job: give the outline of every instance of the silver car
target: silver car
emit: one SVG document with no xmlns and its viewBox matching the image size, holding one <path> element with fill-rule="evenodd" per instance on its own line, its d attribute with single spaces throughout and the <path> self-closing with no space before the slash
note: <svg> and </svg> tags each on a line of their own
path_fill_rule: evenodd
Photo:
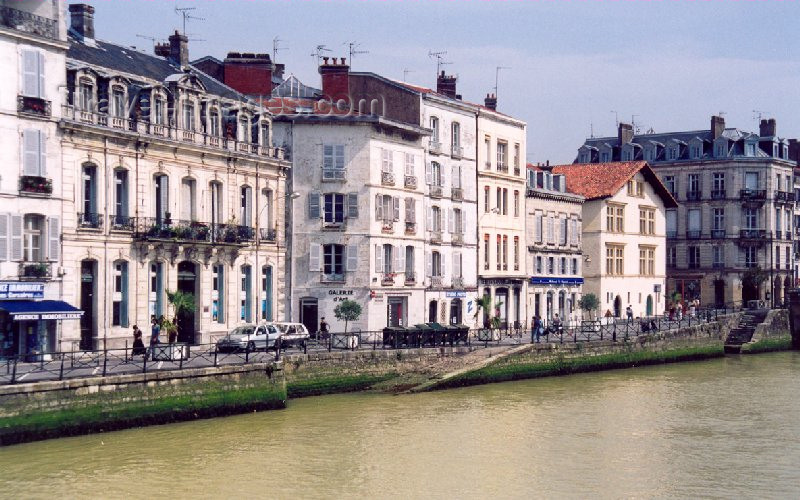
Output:
<svg viewBox="0 0 800 500">
<path fill-rule="evenodd" d="M 281 336 L 281 332 L 273 325 L 269 324 L 255 325 L 250 324 L 237 327 L 226 336 L 217 342 L 217 347 L 220 352 L 233 352 L 241 350 L 247 350 L 251 351 L 274 348 L 277 339 Z"/>
</svg>

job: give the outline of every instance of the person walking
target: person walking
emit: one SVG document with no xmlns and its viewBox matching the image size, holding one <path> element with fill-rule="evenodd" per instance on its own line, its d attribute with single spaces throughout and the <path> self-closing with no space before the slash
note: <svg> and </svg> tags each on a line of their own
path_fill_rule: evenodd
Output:
<svg viewBox="0 0 800 500">
<path fill-rule="evenodd" d="M 535 339 L 535 342 L 538 343 L 540 342 L 540 338 L 543 329 L 541 319 L 538 313 L 533 319 L 532 338 Z"/>
<path fill-rule="evenodd" d="M 150 343 L 151 349 L 154 345 L 159 344 L 160 325 L 155 315 L 151 316 L 151 334 Z"/>
<path fill-rule="evenodd" d="M 325 317 L 322 317 L 320 323 L 318 333 L 318 338 L 323 339 L 327 339 L 329 334 L 329 326 L 325 319 Z"/>
<path fill-rule="evenodd" d="M 633 317 L 633 311 L 631 305 L 629 304 L 626 309 L 627 322 L 630 323 L 632 323 L 634 318 Z"/>
<path fill-rule="evenodd" d="M 134 337 L 132 354 L 133 356 L 144 355 L 146 354 L 146 349 L 143 343 L 142 336 L 143 336 L 142 332 L 137 325 L 133 325 L 133 339 Z"/>
<path fill-rule="evenodd" d="M 552 322 L 552 331 L 557 334 L 561 333 L 562 329 L 562 322 L 558 314 L 559 313 L 555 313 Z"/>
</svg>

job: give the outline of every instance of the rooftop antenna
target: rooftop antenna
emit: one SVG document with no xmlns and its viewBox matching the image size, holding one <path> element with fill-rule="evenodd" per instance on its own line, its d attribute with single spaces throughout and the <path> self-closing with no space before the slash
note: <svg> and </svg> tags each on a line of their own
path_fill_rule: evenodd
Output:
<svg viewBox="0 0 800 500">
<path fill-rule="evenodd" d="M 277 54 L 278 52 L 283 50 L 287 50 L 287 48 L 285 47 L 280 47 L 280 42 L 284 41 L 282 40 L 277 36 L 273 39 L 273 63 L 275 63 L 277 59 Z"/>
<path fill-rule="evenodd" d="M 182 33 L 187 36 L 186 28 L 187 20 L 205 20 L 205 18 L 200 17 L 191 15 L 191 12 L 197 9 L 196 7 L 184 7 L 180 8 L 176 6 L 174 8 L 175 13 L 179 13 L 182 15 L 183 29 Z"/>
<path fill-rule="evenodd" d="M 134 35 L 139 38 L 150 40 L 152 43 L 154 48 L 159 39 L 155 37 L 139 34 Z"/>
<path fill-rule="evenodd" d="M 407 77 L 409 73 L 412 73 L 416 71 L 405 68 L 403 70 L 403 81 L 406 82 L 407 82 Z"/>
<path fill-rule="evenodd" d="M 316 46 L 315 50 L 316 51 L 310 55 L 313 57 L 315 57 L 317 66 L 319 66 L 322 55 L 325 52 L 331 52 L 331 49 L 328 49 L 326 45 L 322 44 Z"/>
<path fill-rule="evenodd" d="M 590 138 L 594 138 L 593 123 L 594 122 L 590 122 Z"/>
<path fill-rule="evenodd" d="M 610 112 L 615 114 L 615 127 L 617 128 L 619 127 L 619 123 L 618 112 L 614 110 L 611 110 Z"/>
<path fill-rule="evenodd" d="M 441 66 L 445 65 L 452 64 L 451 62 L 447 62 L 443 61 L 443 56 L 447 54 L 447 51 L 442 51 L 434 52 L 429 50 L 428 56 L 432 58 L 436 58 L 437 62 L 437 72 L 436 70 L 437 78 L 441 71 Z"/>
<path fill-rule="evenodd" d="M 506 69 L 511 69 L 510 67 L 498 66 L 496 68 L 496 78 L 494 90 L 495 92 L 495 98 L 497 98 L 499 93 L 498 91 L 499 85 L 499 75 L 501 70 Z"/>
<path fill-rule="evenodd" d="M 635 118 L 640 115 L 632 114 L 631 125 L 633 129 L 635 134 L 639 135 L 640 129 L 640 128 L 636 126 Z"/>
<path fill-rule="evenodd" d="M 763 115 L 768 115 L 771 113 L 767 111 L 755 110 L 753 110 L 753 119 L 760 123 L 762 119 Z"/>
<path fill-rule="evenodd" d="M 349 46 L 349 57 L 351 68 L 353 64 L 353 58 L 355 55 L 368 54 L 370 51 L 362 50 L 357 50 L 361 44 L 355 41 L 348 42 L 344 42 Z"/>
</svg>

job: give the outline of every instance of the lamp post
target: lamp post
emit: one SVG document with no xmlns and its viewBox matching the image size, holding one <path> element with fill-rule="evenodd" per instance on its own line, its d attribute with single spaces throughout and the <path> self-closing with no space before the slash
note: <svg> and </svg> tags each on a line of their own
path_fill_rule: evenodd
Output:
<svg viewBox="0 0 800 500">
<path fill-rule="evenodd" d="M 479 219 L 477 226 L 480 231 L 482 219 L 491 213 L 496 216 L 501 212 L 499 206 L 495 207 L 491 208 L 489 212 L 484 212 Z M 484 259 L 488 258 L 489 253 L 488 249 L 484 243 L 485 254 Z M 494 308 L 494 296 L 490 291 L 491 302 L 490 306 Z M 497 229 L 496 219 L 491 226 L 495 233 Z M 483 265 L 479 262 L 477 263 L 478 271 L 477 275 L 480 275 L 480 266 Z M 480 234 L 479 233 L 477 240 L 478 245 L 480 246 L 481 242 Z M 484 310 L 484 314 L 488 314 L 488 312 Z M 498 254 L 497 259 L 501 258 Z M 485 291 L 484 293 L 481 295 L 485 295 Z"/>
<path fill-rule="evenodd" d="M 291 263 L 291 254 L 293 227 L 293 201 L 302 195 L 297 191 L 292 191 L 283 196 L 287 201 L 288 210 L 286 212 L 284 227 L 286 236 L 285 241 L 286 241 L 285 250 L 287 252 L 286 265 Z M 291 310 L 292 303 L 291 299 L 292 283 L 291 285 L 292 277 L 291 269 L 284 271 L 285 280 L 284 289 L 284 293 L 288 295 L 288 300 L 284 300 L 286 308 L 284 313 L 286 321 L 292 321 Z M 278 272 L 280 269 L 280 244 L 278 244 Z"/>
</svg>

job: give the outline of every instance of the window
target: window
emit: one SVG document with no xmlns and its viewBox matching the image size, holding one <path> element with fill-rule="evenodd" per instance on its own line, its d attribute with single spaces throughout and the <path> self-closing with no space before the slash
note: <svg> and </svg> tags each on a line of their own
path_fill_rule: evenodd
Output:
<svg viewBox="0 0 800 500">
<path fill-rule="evenodd" d="M 154 201 L 155 215 L 156 219 L 159 223 L 166 219 L 166 214 L 170 212 L 169 205 L 169 178 L 165 175 L 156 175 L 154 178 Z"/>
<path fill-rule="evenodd" d="M 163 98 L 158 96 L 153 98 L 152 107 L 152 117 L 154 125 L 166 125 L 165 102 Z M 212 123 L 212 126 L 215 122 L 218 126 L 218 116 L 217 121 Z M 217 129 L 215 135 L 218 135 L 219 130 Z M 212 112 L 212 118 L 216 115 Z"/>
<path fill-rule="evenodd" d="M 240 189 L 240 221 L 242 226 L 250 227 L 253 225 L 252 216 L 252 188 L 248 186 L 242 186 Z"/>
<path fill-rule="evenodd" d="M 129 213 L 128 206 L 128 170 L 118 169 L 114 171 L 114 206 L 115 224 L 120 225 L 128 224 L 128 217 Z"/>
<path fill-rule="evenodd" d="M 393 159 L 393 155 L 394 156 L 392 151 L 386 149 L 382 149 L 382 169 L 381 169 L 383 173 L 394 173 Z"/>
<path fill-rule="evenodd" d="M 490 270 L 490 238 L 489 234 L 484 234 L 484 270 Z"/>
<path fill-rule="evenodd" d="M 237 140 L 241 142 L 250 142 L 251 137 L 249 129 L 250 124 L 247 115 L 240 115 L 237 124 Z"/>
<path fill-rule="evenodd" d="M 92 225 L 92 227 L 97 227 L 99 223 L 97 219 L 97 168 L 93 165 L 89 164 L 82 167 L 82 202 L 83 216 L 81 223 L 85 225 Z"/>
<path fill-rule="evenodd" d="M 240 320 L 249 323 L 253 321 L 252 316 L 252 267 L 248 265 L 243 265 L 241 268 L 241 279 L 240 302 Z"/>
<path fill-rule="evenodd" d="M 273 321 L 273 301 L 272 297 L 273 293 L 273 270 L 272 266 L 262 266 L 262 273 L 261 296 L 261 320 Z"/>
<path fill-rule="evenodd" d="M 409 197 L 405 199 L 405 222 L 407 223 L 414 224 L 416 221 L 416 210 L 415 199 Z"/>
<path fill-rule="evenodd" d="M 607 231 L 612 232 L 620 233 L 624 232 L 624 206 L 608 204 L 607 207 Z"/>
<path fill-rule="evenodd" d="M 655 272 L 655 247 L 647 247 L 639 246 L 639 274 L 642 276 L 654 276 Z"/>
<path fill-rule="evenodd" d="M 687 237 L 692 238 L 699 238 L 701 231 L 701 213 L 700 209 L 688 209 L 687 212 Z"/>
<path fill-rule="evenodd" d="M 609 153 L 604 151 L 605 152 L 601 152 L 600 158 L 601 156 L 601 162 L 605 163 L 610 161 L 610 157 Z"/>
<path fill-rule="evenodd" d="M 559 216 L 560 236 L 560 245 L 567 245 L 568 237 L 568 226 L 567 219 L 563 216 Z"/>
<path fill-rule="evenodd" d="M 44 132 L 34 129 L 27 129 L 23 131 L 23 156 L 22 160 L 23 168 L 23 175 L 31 176 L 46 177 L 46 136 Z"/>
<path fill-rule="evenodd" d="M 496 270 L 499 271 L 502 269 L 502 237 L 498 234 L 496 238 Z"/>
<path fill-rule="evenodd" d="M 689 269 L 695 269 L 700 267 L 700 247 L 696 246 L 688 246 L 687 249 L 687 261 Z"/>
<path fill-rule="evenodd" d="M 220 137 L 220 131 L 219 114 L 216 109 L 212 109 L 209 114 L 209 121 L 208 132 L 210 136 L 215 137 Z"/>
<path fill-rule="evenodd" d="M 555 217 L 551 216 L 547 216 L 547 243 L 552 245 L 556 243 L 555 226 Z"/>
<path fill-rule="evenodd" d="M 744 254 L 745 268 L 752 268 L 757 267 L 758 263 L 758 258 L 757 254 L 758 248 L 754 247 L 745 247 L 743 250 Z"/>
<path fill-rule="evenodd" d="M 543 220 L 544 216 L 541 212 L 535 213 L 534 224 L 534 241 L 537 243 L 543 243 Z"/>
<path fill-rule="evenodd" d="M 344 145 L 323 145 L 323 180 L 343 180 L 345 177 Z"/>
<path fill-rule="evenodd" d="M 442 232 L 442 213 L 441 208 L 437 206 L 433 206 L 430 210 L 430 230 L 434 232 Z"/>
<path fill-rule="evenodd" d="M 502 241 L 502 261 L 503 259 L 502 268 L 504 271 L 508 270 L 508 236 L 503 234 Z"/>
<path fill-rule="evenodd" d="M 507 159 L 507 142 L 497 141 L 497 170 L 504 172 L 508 170 Z"/>
<path fill-rule="evenodd" d="M 758 209 L 754 208 L 744 208 L 744 219 L 745 229 L 758 229 Z"/>
<path fill-rule="evenodd" d="M 488 135 L 485 138 L 485 153 L 486 157 L 485 164 L 486 169 L 491 169 L 491 139 Z"/>
<path fill-rule="evenodd" d="M 515 217 L 519 217 L 520 215 L 520 194 L 518 190 L 514 190 L 514 209 L 513 216 Z"/>
<path fill-rule="evenodd" d="M 502 207 L 502 188 L 498 187 L 496 189 L 496 210 L 497 214 L 502 213 L 501 205 Z"/>
<path fill-rule="evenodd" d="M 324 201 L 324 224 L 340 224 L 344 222 L 344 194 L 338 193 L 327 193 L 323 195 Z M 390 203 L 391 203 L 391 197 L 387 197 Z"/>
<path fill-rule="evenodd" d="M 405 247 L 405 269 L 404 269 L 406 277 L 405 278 L 407 282 L 415 281 L 414 271 L 415 247 L 410 245 Z"/>
<path fill-rule="evenodd" d="M 541 256 L 536 256 L 535 259 L 535 265 L 536 273 L 540 275 L 543 271 L 543 260 Z"/>
<path fill-rule="evenodd" d="M 781 233 L 780 232 L 782 228 L 782 222 L 781 218 L 782 214 L 782 210 L 780 208 L 776 208 L 775 211 L 775 231 L 779 233 Z M 778 261 L 777 259 L 776 262 Z"/>
<path fill-rule="evenodd" d="M 606 275 L 624 275 L 624 247 L 620 245 L 606 245 Z"/>
<path fill-rule="evenodd" d="M 560 274 L 562 275 L 566 275 L 567 273 L 567 261 L 566 257 L 561 257 L 560 260 Z"/>
<path fill-rule="evenodd" d="M 640 218 L 639 222 L 640 226 L 639 230 L 641 235 L 655 235 L 655 208 L 646 207 L 642 209 L 640 206 L 639 212 Z"/>
<path fill-rule="evenodd" d="M 164 277 L 163 268 L 163 263 L 159 262 L 153 262 L 150 264 L 149 285 L 149 297 L 148 304 L 149 314 L 159 317 L 163 314 Z"/>
<path fill-rule="evenodd" d="M 269 122 L 264 122 L 262 121 L 259 126 L 259 134 L 260 140 L 259 142 L 261 146 L 266 147 L 270 147 L 270 126 Z"/>
<path fill-rule="evenodd" d="M 699 199 L 699 194 L 701 190 L 700 179 L 700 174 L 688 174 L 688 186 L 687 199 Z"/>
<path fill-rule="evenodd" d="M 415 168 L 415 156 L 410 153 L 405 153 L 405 176 L 412 177 L 416 175 Z"/>
<path fill-rule="evenodd" d="M 128 327 L 128 263 L 124 261 L 118 261 L 114 263 L 114 289 L 112 297 L 112 326 Z"/>
<path fill-rule="evenodd" d="M 514 270 L 517 271 L 520 269 L 520 244 L 518 236 L 514 236 L 513 260 L 514 264 Z"/>
<path fill-rule="evenodd" d="M 453 122 L 451 126 L 452 136 L 452 144 L 453 148 L 460 148 L 460 124 L 457 122 Z"/>
<path fill-rule="evenodd" d="M 671 160 L 676 160 L 678 151 L 677 147 L 669 147 L 668 150 L 668 159 Z"/>
<path fill-rule="evenodd" d="M 674 175 L 666 175 L 663 179 L 665 186 L 670 193 L 675 197 L 677 186 L 676 179 Z"/>
<path fill-rule="evenodd" d="M 110 109 L 112 117 L 123 118 L 126 116 L 127 106 L 124 89 L 115 85 L 112 90 L 111 99 L 111 109 Z"/>
<path fill-rule="evenodd" d="M 501 210 L 503 215 L 507 215 L 508 213 L 508 190 L 509 189 L 505 188 L 502 191 L 502 210 Z"/>
<path fill-rule="evenodd" d="M 30 97 L 45 98 L 45 65 L 44 54 L 38 51 L 24 48 L 21 52 L 22 62 L 22 83 L 21 90 L 23 95 Z"/>
<path fill-rule="evenodd" d="M 81 78 L 78 89 L 78 105 L 81 110 L 90 112 L 94 111 L 94 86 L 93 81 L 87 78 Z"/>
<path fill-rule="evenodd" d="M 725 219 L 724 208 L 713 208 L 713 230 L 718 231 L 724 231 L 725 227 Z"/>
<path fill-rule="evenodd" d="M 323 246 L 323 274 L 330 278 L 334 279 L 338 278 L 343 280 L 344 272 L 344 246 L 337 244 L 327 244 Z"/>
<path fill-rule="evenodd" d="M 439 143 L 439 119 L 436 117 L 431 117 L 429 122 L 431 131 L 430 143 Z"/>
<path fill-rule="evenodd" d="M 451 223 L 451 232 L 455 234 L 463 234 L 464 230 L 464 213 L 460 208 L 456 208 L 452 210 Z"/>
<path fill-rule="evenodd" d="M 181 206 L 180 215 L 180 219 L 184 221 L 197 221 L 196 208 L 196 202 L 195 198 L 196 194 L 196 181 L 191 178 L 185 178 L 181 180 L 181 187 L 180 200 Z"/>
<path fill-rule="evenodd" d="M 725 189 L 725 172 L 714 172 L 712 175 L 712 197 L 715 193 L 719 196 L 724 197 Z"/>
<path fill-rule="evenodd" d="M 389 244 L 384 244 L 382 245 L 377 245 L 376 262 L 376 272 L 384 274 L 388 274 L 393 272 L 392 263 L 393 265 L 393 246 Z"/>
<path fill-rule="evenodd" d="M 745 172 L 745 189 L 750 191 L 754 191 L 758 189 L 759 179 L 758 172 Z"/>
<path fill-rule="evenodd" d="M 442 256 L 438 251 L 433 251 L 431 254 L 431 277 L 440 277 L 443 275 Z"/>
<path fill-rule="evenodd" d="M 667 266 L 675 268 L 677 264 L 677 251 L 676 247 L 672 246 L 667 248 Z"/>
<path fill-rule="evenodd" d="M 212 267 L 212 321 L 219 323 L 225 323 L 225 309 L 224 264 L 214 264 Z"/>
<path fill-rule="evenodd" d="M 578 259 L 576 258 L 572 258 L 571 263 L 571 274 L 574 275 L 578 275 Z"/>
<path fill-rule="evenodd" d="M 720 268 L 724 267 L 724 247 L 721 245 L 712 246 L 713 250 L 713 268 Z"/>
<path fill-rule="evenodd" d="M 702 155 L 702 145 L 699 145 L 695 144 L 690 146 L 690 155 L 692 159 L 697 159 L 701 157 Z"/>
<path fill-rule="evenodd" d="M 489 186 L 485 186 L 484 189 L 484 213 L 489 213 L 490 211 L 490 190 Z"/>
<path fill-rule="evenodd" d="M 185 130 L 190 131 L 195 131 L 195 108 L 194 103 L 190 101 L 184 102 L 182 107 L 183 111 L 183 126 Z"/>
<path fill-rule="evenodd" d="M 22 260 L 26 262 L 40 262 L 44 261 L 44 217 L 40 215 L 28 214 L 24 216 L 23 222 L 24 222 L 22 235 L 23 239 L 22 251 L 23 250 Z"/>
<path fill-rule="evenodd" d="M 547 262 L 547 273 L 551 275 L 556 273 L 555 272 L 555 258 L 553 257 L 548 257 Z"/>
<path fill-rule="evenodd" d="M 519 174 L 520 164 L 520 144 L 516 143 L 514 145 L 514 154 L 513 163 L 515 170 L 515 174 Z"/>
</svg>

